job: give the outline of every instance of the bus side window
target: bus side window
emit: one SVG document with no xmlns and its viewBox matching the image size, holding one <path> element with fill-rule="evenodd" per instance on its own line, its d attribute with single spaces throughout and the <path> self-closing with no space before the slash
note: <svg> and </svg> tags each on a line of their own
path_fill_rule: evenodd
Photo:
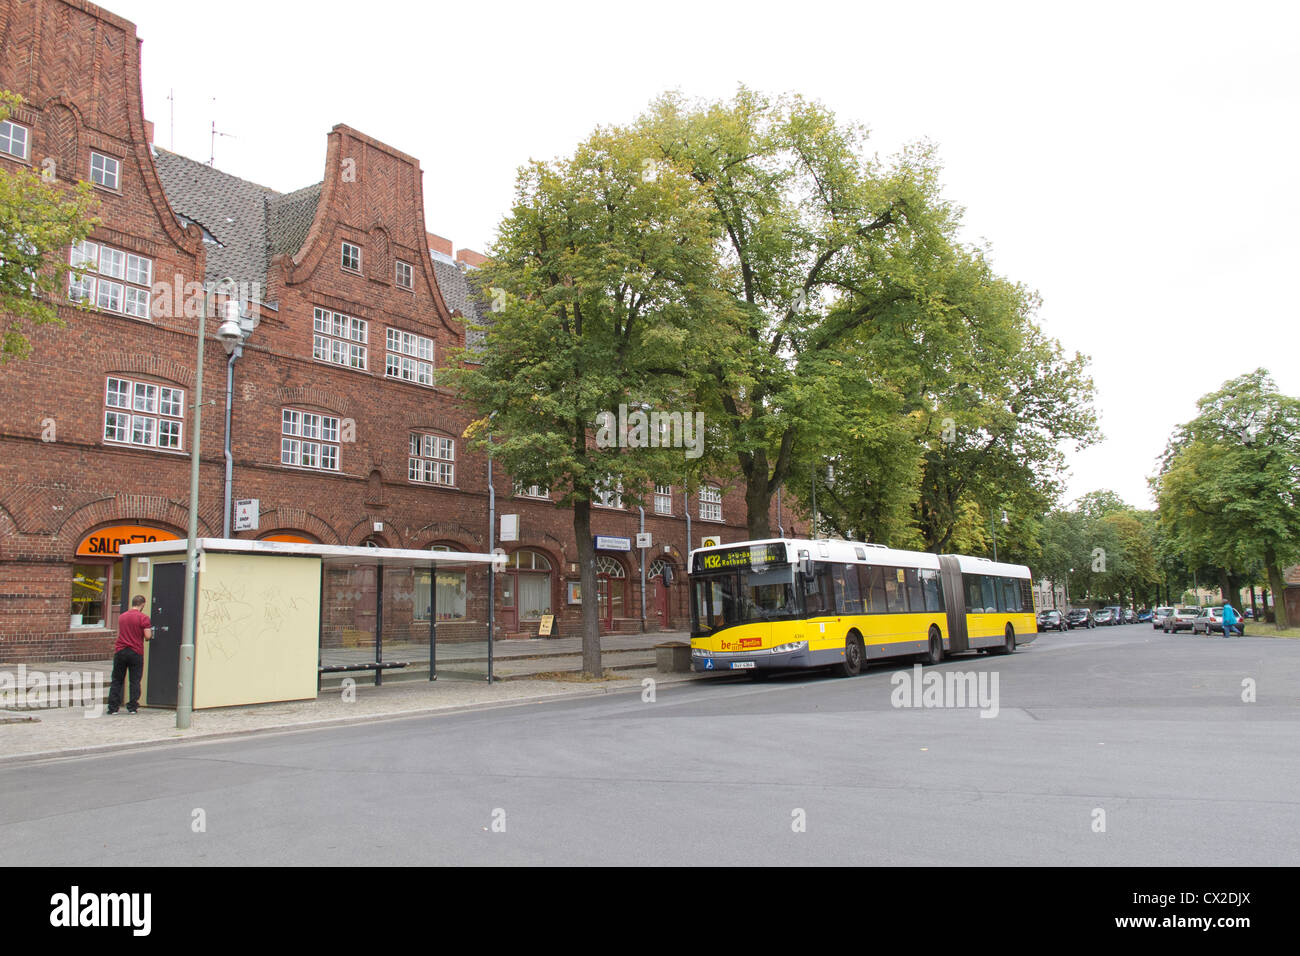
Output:
<svg viewBox="0 0 1300 956">
<path fill-rule="evenodd" d="M 981 577 L 974 575 L 963 575 L 963 582 L 965 590 L 967 613 L 980 613 L 984 611 L 984 603 Z"/>
<path fill-rule="evenodd" d="M 907 609 L 906 596 L 900 568 L 885 566 L 883 570 L 887 611 L 891 613 L 905 612 Z"/>
<path fill-rule="evenodd" d="M 914 613 L 925 610 L 919 573 L 917 569 L 909 568 L 904 570 L 904 580 L 908 602 L 908 610 Z"/>
<path fill-rule="evenodd" d="M 1019 612 L 1021 609 L 1019 597 L 1019 592 L 1016 579 L 1008 578 L 1002 578 L 1001 582 L 1004 601 L 1004 610 L 1011 612 Z"/>
<path fill-rule="evenodd" d="M 884 613 L 887 609 L 884 584 L 883 569 L 878 566 L 858 566 L 859 581 L 866 613 Z"/>
<path fill-rule="evenodd" d="M 941 611 L 945 610 L 939 572 L 932 570 L 921 570 L 920 575 L 921 584 L 924 596 L 925 610 L 930 612 Z"/>
<path fill-rule="evenodd" d="M 830 569 L 826 563 L 815 563 L 815 576 L 813 582 L 805 584 L 805 613 L 810 615 L 834 614 L 835 604 Z"/>
<path fill-rule="evenodd" d="M 997 578 L 991 575 L 984 575 L 980 577 L 983 597 L 982 605 L 988 613 L 1006 609 L 1000 606 L 1001 602 Z"/>
<path fill-rule="evenodd" d="M 842 565 L 837 567 L 835 579 L 836 592 L 839 612 L 845 614 L 863 614 L 863 604 L 858 575 L 858 567 L 854 565 Z"/>
</svg>

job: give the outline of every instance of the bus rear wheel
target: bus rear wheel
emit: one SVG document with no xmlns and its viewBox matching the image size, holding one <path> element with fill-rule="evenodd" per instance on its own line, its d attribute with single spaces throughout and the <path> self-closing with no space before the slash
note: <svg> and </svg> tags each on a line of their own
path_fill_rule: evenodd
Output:
<svg viewBox="0 0 1300 956">
<path fill-rule="evenodd" d="M 1000 652 L 1003 654 L 1010 654 L 1014 653 L 1016 648 L 1015 634 L 1013 629 L 1009 623 L 1006 629 L 1005 640 Z"/>
<path fill-rule="evenodd" d="M 865 653 L 862 638 L 855 631 L 847 636 L 843 656 L 843 661 L 838 667 L 838 673 L 845 677 L 853 677 L 859 675 L 862 671 L 865 658 Z"/>
<path fill-rule="evenodd" d="M 929 648 L 925 658 L 925 662 L 930 665 L 936 665 L 942 662 L 944 655 L 943 645 L 941 636 L 937 628 L 931 627 L 929 635 Z"/>
</svg>

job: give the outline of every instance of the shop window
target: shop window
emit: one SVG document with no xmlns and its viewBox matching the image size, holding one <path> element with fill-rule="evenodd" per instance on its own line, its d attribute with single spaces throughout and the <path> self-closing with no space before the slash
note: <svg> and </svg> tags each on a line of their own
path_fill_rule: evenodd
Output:
<svg viewBox="0 0 1300 956">
<path fill-rule="evenodd" d="M 70 627 L 75 628 L 104 628 L 113 626 L 121 601 L 121 562 L 73 565 Z"/>
</svg>

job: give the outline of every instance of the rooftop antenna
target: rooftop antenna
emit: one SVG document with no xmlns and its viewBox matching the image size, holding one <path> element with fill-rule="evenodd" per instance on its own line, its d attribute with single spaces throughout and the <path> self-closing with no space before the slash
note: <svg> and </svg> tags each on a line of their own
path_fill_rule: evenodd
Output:
<svg viewBox="0 0 1300 956">
<path fill-rule="evenodd" d="M 218 136 L 232 138 L 238 138 L 231 134 L 216 130 L 215 118 L 211 123 L 210 152 L 209 166 L 214 168 L 215 154 L 215 140 Z M 211 99 L 215 105 L 215 97 Z"/>
</svg>

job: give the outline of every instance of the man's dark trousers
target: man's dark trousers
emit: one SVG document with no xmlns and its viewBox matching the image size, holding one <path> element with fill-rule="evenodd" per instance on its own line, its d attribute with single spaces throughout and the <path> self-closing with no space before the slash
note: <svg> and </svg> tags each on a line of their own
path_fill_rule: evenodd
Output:
<svg viewBox="0 0 1300 956">
<path fill-rule="evenodd" d="M 123 683 L 129 672 L 130 688 L 130 698 L 126 708 L 133 713 L 137 711 L 139 704 L 144 657 L 132 650 L 124 648 L 116 652 L 113 659 L 113 668 L 107 709 L 109 714 L 118 712 L 123 700 Z"/>
</svg>

